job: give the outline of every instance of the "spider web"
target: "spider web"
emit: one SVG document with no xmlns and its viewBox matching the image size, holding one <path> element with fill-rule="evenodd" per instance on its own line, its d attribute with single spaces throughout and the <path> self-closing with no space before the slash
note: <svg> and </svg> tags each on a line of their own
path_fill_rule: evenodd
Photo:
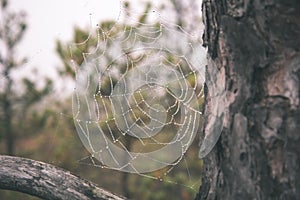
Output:
<svg viewBox="0 0 300 200">
<path fill-rule="evenodd" d="M 73 97 L 73 116 L 77 132 L 83 145 L 90 153 L 88 159 L 93 166 L 137 174 L 142 176 L 160 181 L 168 181 L 176 184 L 180 183 L 163 178 L 173 170 L 176 165 L 183 161 L 189 175 L 188 165 L 185 159 L 186 153 L 194 140 L 197 133 L 201 129 L 202 115 L 201 108 L 204 96 L 203 88 L 204 80 L 204 68 L 206 64 L 206 51 L 202 46 L 199 36 L 194 36 L 186 32 L 183 28 L 164 19 L 157 10 L 152 10 L 142 15 L 149 21 L 139 20 L 140 13 L 131 13 L 126 19 L 126 24 L 116 23 L 109 30 L 97 25 L 97 46 L 89 52 L 82 52 L 85 60 L 80 67 L 72 61 L 76 74 L 76 84 Z M 160 175 L 153 176 L 150 172 L 161 171 Z M 72 49 L 87 42 L 90 38 L 85 42 L 73 45 Z M 195 189 L 193 184 L 184 186 Z M 121 9 L 124 13 L 128 12 L 125 7 Z M 86 158 L 81 161 L 86 163 Z"/>
</svg>

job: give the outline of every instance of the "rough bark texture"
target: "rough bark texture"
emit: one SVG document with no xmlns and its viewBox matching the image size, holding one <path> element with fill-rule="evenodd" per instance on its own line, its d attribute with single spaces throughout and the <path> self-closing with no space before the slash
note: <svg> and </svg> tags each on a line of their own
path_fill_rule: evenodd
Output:
<svg viewBox="0 0 300 200">
<path fill-rule="evenodd" d="M 0 156 L 0 189 L 4 189 L 17 191 L 29 194 L 48 200 L 120 200 L 124 199 L 102 189 L 93 183 L 80 178 L 64 170 L 48 164 L 24 158 L 7 156 Z"/>
<path fill-rule="evenodd" d="M 207 77 L 213 77 L 217 68 L 221 75 L 216 80 L 225 79 L 225 89 L 226 93 L 225 102 L 226 107 L 223 130 L 220 139 L 214 149 L 204 160 L 204 167 L 202 185 L 196 199 L 226 199 L 230 200 L 239 199 L 300 199 L 300 110 L 299 106 L 300 84 L 300 0 L 295 0 L 203 0 L 203 14 L 205 26 L 204 42 L 208 47 L 208 52 L 215 64 L 207 67 Z M 215 88 L 207 82 L 207 92 L 205 110 L 205 116 L 207 120 L 212 112 L 211 98 L 219 98 L 213 95 Z M 204 134 L 210 134 L 211 130 L 207 127 L 210 122 L 206 121 L 204 127 Z"/>
</svg>

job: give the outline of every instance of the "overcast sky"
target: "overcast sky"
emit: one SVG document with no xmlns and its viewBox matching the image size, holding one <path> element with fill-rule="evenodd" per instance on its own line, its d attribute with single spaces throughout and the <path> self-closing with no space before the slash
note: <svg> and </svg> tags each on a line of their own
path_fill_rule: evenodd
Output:
<svg viewBox="0 0 300 200">
<path fill-rule="evenodd" d="M 29 62 L 26 67 L 34 67 L 43 68 L 42 72 L 50 75 L 55 73 L 54 67 L 61 64 L 58 57 L 55 52 L 55 40 L 59 39 L 63 41 L 70 41 L 73 33 L 73 29 L 75 25 L 82 27 L 91 28 L 96 28 L 96 24 L 101 20 L 110 19 L 117 20 L 120 12 L 120 0 L 108 0 L 106 1 L 100 0 L 26 0 L 10 0 L 10 8 L 17 10 L 24 10 L 27 14 L 28 29 L 22 42 L 18 49 L 18 55 L 27 57 Z"/>
<path fill-rule="evenodd" d="M 87 31 L 95 31 L 99 22 L 107 19 L 114 20 L 119 20 L 121 9 L 121 0 L 10 0 L 10 8 L 18 11 L 23 10 L 27 13 L 27 20 L 28 28 L 22 41 L 18 48 L 18 56 L 28 58 L 28 63 L 24 66 L 25 70 L 21 74 L 26 76 L 30 75 L 30 69 L 35 67 L 39 69 L 40 74 L 44 76 L 55 77 L 57 67 L 63 65 L 55 51 L 55 43 L 56 39 L 60 39 L 61 41 L 68 42 L 72 39 L 73 30 L 75 25 L 87 29 Z M 137 2 L 141 3 L 147 0 L 129 0 L 132 4 Z M 162 0 L 152 0 L 151 2 L 157 5 Z M 15 74 L 20 77 L 20 72 Z M 139 6 L 135 6 L 135 8 L 139 8 Z"/>
</svg>

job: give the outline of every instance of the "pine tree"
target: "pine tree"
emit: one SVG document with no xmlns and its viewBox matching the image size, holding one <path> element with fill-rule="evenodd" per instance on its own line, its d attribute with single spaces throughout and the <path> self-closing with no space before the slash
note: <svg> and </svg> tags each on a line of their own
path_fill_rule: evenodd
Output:
<svg viewBox="0 0 300 200">
<path fill-rule="evenodd" d="M 27 25 L 25 20 L 26 16 L 23 11 L 18 12 L 14 12 L 9 9 L 9 4 L 7 0 L 1 0 L 0 11 L 1 15 L 0 26 L 0 46 L 2 50 L 0 52 L 0 115 L 0 139 L 4 138 L 6 141 L 6 154 L 11 155 L 15 155 L 15 142 L 18 134 L 24 124 L 24 117 L 26 116 L 27 112 L 31 106 L 38 102 L 50 92 L 53 83 L 48 78 L 44 87 L 40 89 L 36 86 L 35 82 L 27 78 L 22 78 L 22 84 L 17 85 L 19 80 L 12 77 L 12 73 L 17 71 L 26 64 L 27 60 L 26 58 L 20 59 L 17 56 L 17 48 L 23 38 Z M 15 87 L 20 87 L 23 89 L 16 91 Z"/>
</svg>

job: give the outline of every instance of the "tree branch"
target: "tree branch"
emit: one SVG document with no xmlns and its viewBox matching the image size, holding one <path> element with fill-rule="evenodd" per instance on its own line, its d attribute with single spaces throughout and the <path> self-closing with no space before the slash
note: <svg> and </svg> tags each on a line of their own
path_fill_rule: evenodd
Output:
<svg viewBox="0 0 300 200">
<path fill-rule="evenodd" d="M 124 200 L 124 198 L 119 197 L 98 187 L 97 185 L 74 175 L 70 172 L 59 168 L 49 164 L 29 159 L 17 157 L 5 156 L 0 156 L 0 189 L 4 189 L 18 191 L 42 198 L 48 200 L 59 200 L 63 199 L 82 200 Z"/>
</svg>

